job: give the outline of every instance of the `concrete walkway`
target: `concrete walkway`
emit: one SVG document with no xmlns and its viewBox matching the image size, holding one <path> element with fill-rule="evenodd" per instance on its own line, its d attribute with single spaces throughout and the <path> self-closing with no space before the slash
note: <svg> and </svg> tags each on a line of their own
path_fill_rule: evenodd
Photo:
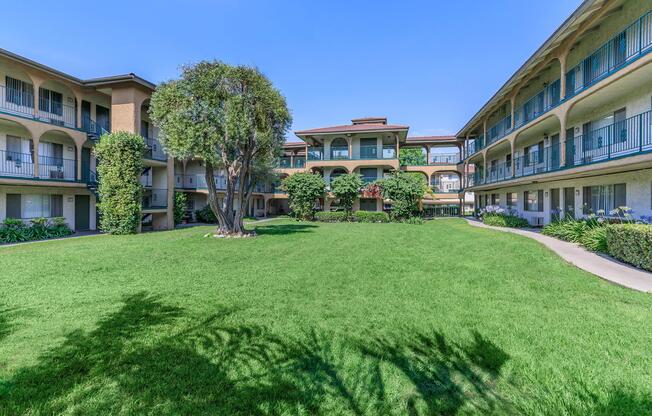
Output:
<svg viewBox="0 0 652 416">
<path fill-rule="evenodd" d="M 543 235 L 539 232 L 531 230 L 497 227 L 489 226 L 477 220 L 467 218 L 467 222 L 472 226 L 516 234 L 531 238 L 546 246 L 572 265 L 589 272 L 603 279 L 625 287 L 644 292 L 652 292 L 652 274 L 620 262 L 607 256 L 603 256 L 586 250 L 577 244 L 567 242 Z"/>
</svg>

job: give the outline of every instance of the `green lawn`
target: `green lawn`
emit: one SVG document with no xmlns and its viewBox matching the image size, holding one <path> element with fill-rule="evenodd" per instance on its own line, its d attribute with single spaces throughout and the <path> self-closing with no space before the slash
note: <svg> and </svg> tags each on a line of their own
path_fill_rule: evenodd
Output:
<svg viewBox="0 0 652 416">
<path fill-rule="evenodd" d="M 388 414 L 652 414 L 652 296 L 617 287 L 570 266 L 532 240 L 510 234 L 470 227 L 462 220 L 450 218 L 421 225 L 387 224 L 310 224 L 284 220 L 259 224 L 257 239 L 226 239 L 202 238 L 211 228 L 204 227 L 123 237 L 99 236 L 0 248 L 0 414 L 142 414 L 289 415 L 342 414 L 365 415 Z"/>
</svg>

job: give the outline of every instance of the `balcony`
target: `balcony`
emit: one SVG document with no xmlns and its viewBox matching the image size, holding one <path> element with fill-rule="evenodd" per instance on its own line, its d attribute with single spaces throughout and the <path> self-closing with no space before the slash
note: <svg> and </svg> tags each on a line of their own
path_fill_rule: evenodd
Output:
<svg viewBox="0 0 652 416">
<path fill-rule="evenodd" d="M 208 189 L 204 174 L 188 174 L 190 175 L 175 174 L 175 188 L 179 189 L 198 190 L 206 190 Z M 276 192 L 274 184 L 257 184 L 254 188 L 254 192 L 259 193 L 267 193 Z M 227 186 L 226 177 L 222 175 L 215 175 L 214 178 L 217 191 L 225 191 Z"/>
<path fill-rule="evenodd" d="M 0 86 L 0 112 L 7 114 L 14 115 L 72 129 L 76 129 L 76 110 L 74 106 L 52 101 L 46 100 L 45 97 L 40 97 L 37 110 L 35 107 L 35 101 L 33 93 L 27 91 L 8 88 L 4 86 Z"/>
<path fill-rule="evenodd" d="M 652 150 L 652 112 L 648 111 L 619 122 L 588 132 L 587 134 L 567 139 L 566 148 L 566 166 L 561 165 L 561 151 L 558 145 L 545 147 L 542 151 L 537 151 L 515 158 L 514 162 L 514 175 L 512 175 L 512 165 L 507 162 L 498 163 L 488 169 L 486 178 L 483 177 L 480 171 L 476 172 L 472 180 L 467 182 L 469 187 L 485 184 L 496 183 L 528 176 L 565 170 L 577 167 L 648 153 Z"/>
<path fill-rule="evenodd" d="M 158 139 L 154 138 L 144 138 L 146 147 L 146 150 L 144 156 L 145 159 L 160 161 L 167 161 L 167 156 L 163 150 L 163 148 Z"/>
<path fill-rule="evenodd" d="M 144 192 L 142 200 L 142 209 L 147 210 L 163 209 L 167 208 L 167 189 L 149 189 Z"/>
<path fill-rule="evenodd" d="M 33 158 L 32 154 L 4 151 L 0 151 L 0 176 L 12 178 L 41 179 L 76 182 L 77 165 L 75 160 L 42 156 L 39 156 L 39 173 L 38 178 L 35 177 L 35 172 Z"/>
<path fill-rule="evenodd" d="M 561 100 L 560 79 L 555 80 L 514 110 L 514 129 L 507 128 L 507 117 L 491 127 L 487 130 L 487 141 L 481 136 L 467 144 L 466 159 L 489 145 L 501 139 L 513 131 L 526 125 L 565 101 L 571 98 L 652 51 L 652 11 L 649 11 L 606 42 L 565 74 L 566 84 L 566 97 Z"/>
<path fill-rule="evenodd" d="M 377 146 L 360 146 L 359 151 L 360 157 L 353 157 L 349 154 L 348 147 L 331 147 L 331 151 L 330 154 L 324 152 L 322 147 L 312 147 L 308 149 L 308 161 L 325 161 L 348 160 L 392 160 L 397 159 L 396 149 L 394 145 L 389 146 L 383 146 L 381 153 L 379 155 Z"/>
</svg>

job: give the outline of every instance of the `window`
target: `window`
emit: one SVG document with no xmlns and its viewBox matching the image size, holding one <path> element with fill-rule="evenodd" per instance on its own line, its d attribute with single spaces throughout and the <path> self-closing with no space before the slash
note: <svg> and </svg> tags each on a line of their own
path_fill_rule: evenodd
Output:
<svg viewBox="0 0 652 416">
<path fill-rule="evenodd" d="M 508 175 L 511 175 L 512 155 L 511 154 L 507 154 L 506 157 L 506 164 L 505 162 L 506 170 L 509 171 L 505 173 Z"/>
<path fill-rule="evenodd" d="M 349 159 L 348 143 L 345 139 L 341 138 L 336 138 L 331 143 L 331 159 Z"/>
<path fill-rule="evenodd" d="M 377 169 L 375 168 L 360 168 L 360 173 L 362 177 L 363 182 L 367 184 L 373 182 L 377 179 Z"/>
<path fill-rule="evenodd" d="M 518 197 L 516 192 L 508 192 L 506 196 L 507 200 L 507 207 L 510 208 L 517 208 L 518 204 Z"/>
<path fill-rule="evenodd" d="M 377 158 L 377 138 L 361 138 L 360 141 L 360 158 L 365 159 L 373 159 Z"/>
<path fill-rule="evenodd" d="M 7 135 L 6 138 L 6 147 L 5 160 L 10 161 L 14 161 L 18 163 L 32 163 L 32 153 L 33 149 L 31 140 L 22 139 L 18 137 Z"/>
<path fill-rule="evenodd" d="M 39 110 L 61 116 L 63 115 L 63 96 L 61 93 L 53 91 L 39 87 Z"/>
<path fill-rule="evenodd" d="M 564 205 L 563 210 L 566 216 L 573 218 L 575 210 L 575 188 L 571 187 L 565 187 L 564 190 Z"/>
<path fill-rule="evenodd" d="M 141 121 L 140 135 L 144 138 L 146 139 L 149 138 L 149 123 L 146 121 Z"/>
<path fill-rule="evenodd" d="M 627 141 L 626 110 L 624 107 L 614 112 L 613 144 L 615 143 Z"/>
<path fill-rule="evenodd" d="M 23 218 L 25 219 L 43 217 L 59 217 L 63 216 L 63 195 L 22 194 L 7 194 L 6 205 L 7 212 L 6 216 L 9 218 Z"/>
<path fill-rule="evenodd" d="M 500 194 L 494 193 L 492 194 L 491 195 L 491 204 L 494 205 L 500 205 Z"/>
<path fill-rule="evenodd" d="M 609 215 L 609 212 L 614 209 L 626 205 L 626 184 L 616 184 L 612 185 L 589 186 L 583 188 L 583 213 L 586 215 L 600 211 L 604 211 L 604 215 Z"/>
<path fill-rule="evenodd" d="M 62 167 L 63 165 L 63 145 L 58 143 L 40 142 L 39 145 L 39 163 L 45 165 L 57 166 Z"/>
<path fill-rule="evenodd" d="M 5 78 L 6 84 L 6 101 L 19 106 L 23 106 L 33 108 L 34 104 L 33 98 L 34 92 L 32 85 L 23 81 L 6 76 Z"/>
<path fill-rule="evenodd" d="M 524 210 L 534 212 L 543 212 L 543 190 L 539 190 L 535 191 L 524 191 Z"/>
</svg>

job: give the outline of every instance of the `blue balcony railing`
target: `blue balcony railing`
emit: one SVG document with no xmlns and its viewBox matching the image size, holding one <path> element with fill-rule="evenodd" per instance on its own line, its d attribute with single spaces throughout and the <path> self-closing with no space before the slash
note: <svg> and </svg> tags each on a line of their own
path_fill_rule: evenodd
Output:
<svg viewBox="0 0 652 416">
<path fill-rule="evenodd" d="M 298 156 L 294 157 L 283 157 L 279 158 L 278 165 L 279 168 L 292 169 L 300 169 L 305 168 L 306 159 L 302 156 Z"/>
<path fill-rule="evenodd" d="M 512 122 L 511 115 L 509 115 L 504 118 L 492 126 L 487 130 L 487 143 L 490 144 L 500 139 L 510 132 L 511 132 L 512 128 L 511 124 Z"/>
<path fill-rule="evenodd" d="M 6 151 L 0 151 L 0 175 L 7 177 L 19 177 L 34 178 L 34 166 L 32 154 Z"/>
<path fill-rule="evenodd" d="M 167 189 L 148 189 L 143 193 L 142 204 L 142 209 L 158 209 L 167 208 Z"/>
<path fill-rule="evenodd" d="M 514 173 L 512 177 L 511 164 L 503 162 L 489 168 L 485 179 L 480 171 L 476 172 L 472 182 L 467 182 L 467 187 L 490 183 L 494 183 L 521 177 L 558 171 L 575 167 L 608 161 L 630 156 L 652 152 L 652 113 L 648 111 L 634 116 L 622 121 L 593 130 L 581 136 L 567 138 L 566 145 L 566 164 L 561 166 L 561 148 L 558 143 L 516 158 L 510 163 L 514 163 Z"/>
<path fill-rule="evenodd" d="M 322 147 L 308 147 L 308 161 L 327 160 L 380 160 L 397 159 L 396 150 L 395 145 L 390 146 L 383 146 L 381 154 L 378 154 L 377 147 L 373 146 L 373 151 L 371 146 L 360 146 L 360 157 L 354 157 L 348 153 L 348 147 L 331 147 L 330 153 L 325 153 Z"/>
<path fill-rule="evenodd" d="M 44 156 L 39 156 L 39 178 L 44 179 L 48 179 L 70 181 L 76 181 L 76 160 Z"/>
<path fill-rule="evenodd" d="M 642 56 L 652 51 L 652 11 L 649 11 L 610 39 L 571 69 L 564 75 L 566 79 L 566 100 L 635 61 Z M 520 128 L 555 107 L 560 103 L 560 81 L 556 80 L 544 88 L 515 110 L 514 129 Z M 466 158 L 485 147 L 483 142 L 467 146 Z M 495 134 L 497 138 L 492 138 L 488 142 L 496 141 L 500 138 L 497 130 Z M 502 137 L 509 133 L 505 132 Z M 488 136 L 492 136 L 488 131 Z"/>
<path fill-rule="evenodd" d="M 158 139 L 154 138 L 144 138 L 146 146 L 146 150 L 144 156 L 144 158 L 152 160 L 164 161 L 167 160 L 167 156 L 163 150 L 163 148 Z"/>
<path fill-rule="evenodd" d="M 652 10 L 631 24 L 621 32 L 614 36 L 574 67 L 566 73 L 566 97 L 569 98 L 632 62 L 642 55 L 652 50 Z"/>
</svg>

